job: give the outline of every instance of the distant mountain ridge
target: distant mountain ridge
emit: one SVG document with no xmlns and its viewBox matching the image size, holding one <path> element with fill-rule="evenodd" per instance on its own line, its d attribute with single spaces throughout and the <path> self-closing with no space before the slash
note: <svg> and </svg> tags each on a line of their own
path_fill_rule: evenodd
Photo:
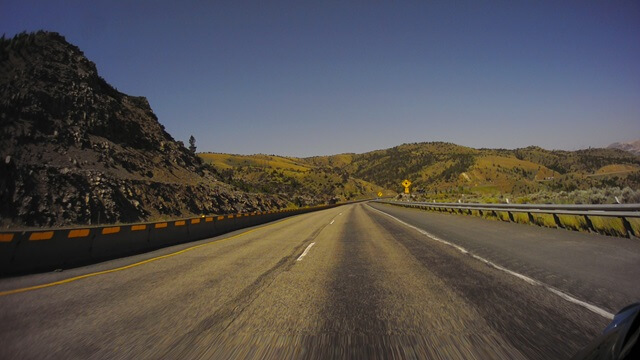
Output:
<svg viewBox="0 0 640 360">
<path fill-rule="evenodd" d="M 612 148 L 619 149 L 630 152 L 636 155 L 640 155 L 640 139 L 638 139 L 638 140 L 626 142 L 616 142 L 612 144 L 609 145 L 608 148 Z"/>
<path fill-rule="evenodd" d="M 453 197 L 458 198 L 462 193 L 495 198 L 504 195 L 522 195 L 542 191 L 571 191 L 581 189 L 613 187 L 640 189 L 640 157 L 618 149 L 589 149 L 574 151 L 546 150 L 535 146 L 513 150 L 503 149 L 477 149 L 444 142 L 402 144 L 395 147 L 358 154 L 353 153 L 303 158 L 286 158 L 286 161 L 295 163 L 300 169 L 294 170 L 300 173 L 310 171 L 322 173 L 330 179 L 341 177 L 371 185 L 358 190 L 375 197 L 375 186 L 382 188 L 385 195 L 395 194 L 402 191 L 401 182 L 405 179 L 411 180 L 413 193 L 424 194 L 445 199 Z M 234 161 L 223 162 L 209 161 L 220 170 L 227 169 L 234 177 L 254 186 L 272 182 L 278 182 L 282 172 L 272 162 L 278 156 L 215 154 L 217 158 L 233 157 Z M 250 174 L 260 174 L 260 181 L 254 180 L 255 176 Z M 338 186 L 338 195 L 346 193 Z"/>
<path fill-rule="evenodd" d="M 75 46 L 70 44 L 60 34 L 40 31 L 36 33 L 22 33 L 11 39 L 1 38 L 0 43 L 0 219 L 4 226 L 51 226 L 144 221 L 150 219 L 185 217 L 207 213 L 223 213 L 272 209 L 287 206 L 287 200 L 276 196 L 244 193 L 220 181 L 220 177 L 180 143 L 175 141 L 158 121 L 145 98 L 129 96 L 118 91 L 99 76 L 95 65 Z"/>
</svg>

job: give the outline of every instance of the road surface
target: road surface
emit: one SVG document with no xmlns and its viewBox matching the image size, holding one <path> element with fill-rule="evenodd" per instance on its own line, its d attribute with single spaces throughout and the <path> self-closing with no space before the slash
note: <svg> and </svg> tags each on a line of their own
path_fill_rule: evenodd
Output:
<svg viewBox="0 0 640 360">
<path fill-rule="evenodd" d="M 609 322 L 608 316 L 630 302 L 640 300 L 640 288 L 631 285 L 640 277 L 640 245 L 638 241 L 485 220 L 468 216 L 440 214 L 371 203 L 360 203 L 306 214 L 209 239 L 75 269 L 0 279 L 0 358 L 33 359 L 56 358 L 102 359 L 107 358 L 187 359 L 198 358 L 310 358 L 567 359 L 594 338 Z"/>
</svg>

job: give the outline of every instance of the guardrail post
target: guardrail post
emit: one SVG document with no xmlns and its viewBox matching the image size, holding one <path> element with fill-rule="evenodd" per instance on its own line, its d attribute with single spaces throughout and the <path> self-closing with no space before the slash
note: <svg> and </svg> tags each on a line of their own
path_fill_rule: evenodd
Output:
<svg viewBox="0 0 640 360">
<path fill-rule="evenodd" d="M 535 224 L 535 220 L 532 214 L 532 213 L 529 212 L 527 213 L 529 221 L 531 224 Z"/>
<path fill-rule="evenodd" d="M 621 217 L 622 222 L 627 232 L 628 237 L 630 238 L 633 236 L 638 236 L 638 234 L 635 234 L 635 233 L 631 225 L 628 220 L 624 217 Z"/>
<path fill-rule="evenodd" d="M 593 224 L 588 216 L 589 215 L 584 215 L 584 218 L 587 225 L 589 231 L 592 232 L 596 232 L 595 227 L 594 228 Z"/>
<path fill-rule="evenodd" d="M 558 215 L 554 213 L 555 214 L 552 214 L 557 227 L 560 228 L 564 228 L 564 227 Z"/>
<path fill-rule="evenodd" d="M 515 222 L 515 220 L 512 212 L 508 211 L 508 213 L 507 211 L 510 222 Z"/>
</svg>

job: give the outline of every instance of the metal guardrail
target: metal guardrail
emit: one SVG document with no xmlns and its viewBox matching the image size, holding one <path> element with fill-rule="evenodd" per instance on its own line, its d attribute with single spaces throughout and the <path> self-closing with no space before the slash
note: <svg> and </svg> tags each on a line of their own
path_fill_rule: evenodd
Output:
<svg viewBox="0 0 640 360">
<path fill-rule="evenodd" d="M 461 206 L 473 208 L 492 208 L 515 209 L 528 209 L 551 210 L 564 210 L 587 211 L 593 210 L 606 211 L 633 211 L 640 212 L 640 204 L 492 204 L 470 203 L 442 203 L 420 202 L 411 202 L 409 203 L 439 206 L 447 206 L 451 207 L 456 206 Z"/>
<path fill-rule="evenodd" d="M 469 213 L 473 211 L 478 211 L 482 216 L 484 212 L 489 212 L 496 216 L 498 212 L 507 213 L 511 222 L 516 222 L 512 213 L 527 213 L 530 223 L 535 223 L 534 219 L 532 214 L 547 214 L 552 215 L 557 226 L 564 229 L 564 226 L 558 215 L 564 215 L 579 216 L 583 217 L 589 229 L 593 231 L 596 231 L 589 216 L 608 217 L 613 217 L 620 218 L 628 234 L 632 234 L 637 237 L 640 235 L 632 227 L 627 218 L 640 218 L 640 204 L 613 204 L 591 205 L 593 204 L 579 205 L 549 204 L 489 204 L 467 203 L 440 203 L 422 202 L 388 201 L 376 200 L 376 202 L 385 203 L 399 206 L 432 210 L 453 210 L 459 212 L 465 211 Z"/>
</svg>

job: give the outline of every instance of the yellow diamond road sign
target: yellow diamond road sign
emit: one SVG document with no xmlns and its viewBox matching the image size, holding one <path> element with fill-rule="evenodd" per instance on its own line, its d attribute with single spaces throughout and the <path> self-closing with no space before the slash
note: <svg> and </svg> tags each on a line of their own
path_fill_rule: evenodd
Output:
<svg viewBox="0 0 640 360">
<path fill-rule="evenodd" d="M 401 183 L 404 188 L 405 188 L 404 191 L 405 194 L 409 194 L 409 188 L 412 182 L 407 179 L 406 179 Z"/>
<path fill-rule="evenodd" d="M 378 198 L 379 197 L 382 197 L 383 193 L 381 191 L 377 193 Z"/>
</svg>

